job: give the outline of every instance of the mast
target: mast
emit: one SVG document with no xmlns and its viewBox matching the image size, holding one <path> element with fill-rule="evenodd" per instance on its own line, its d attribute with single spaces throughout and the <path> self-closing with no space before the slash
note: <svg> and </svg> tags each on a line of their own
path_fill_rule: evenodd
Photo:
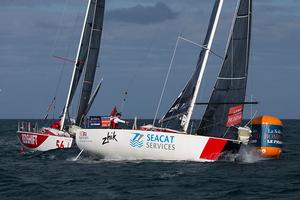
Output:
<svg viewBox="0 0 300 200">
<path fill-rule="evenodd" d="M 87 23 L 90 13 L 89 10 L 90 10 L 91 0 L 89 0 L 88 4 L 84 21 L 84 25 L 82 31 L 78 48 L 76 58 L 76 63 L 75 63 L 73 71 L 71 80 L 67 97 L 66 103 L 64 107 L 63 114 L 61 119 L 61 123 L 60 130 L 63 130 L 65 120 L 68 110 L 69 106 L 71 102 L 77 86 L 78 85 L 78 81 L 80 77 L 84 62 L 79 60 L 81 52 L 83 51 L 82 48 L 85 45 L 83 44 L 84 38 L 90 38 L 85 35 L 89 33 L 89 31 L 87 31 L 88 24 Z M 80 65 L 82 66 L 80 71 Z M 86 32 L 88 33 L 85 34 L 85 31 Z"/>
<path fill-rule="evenodd" d="M 215 9 L 214 7 L 213 13 L 211 18 L 211 22 L 213 19 L 213 23 L 210 35 L 209 36 L 208 43 L 203 45 L 208 47 L 205 48 L 207 49 L 202 49 L 205 51 L 203 61 L 201 67 L 201 68 L 198 79 L 196 84 L 195 91 L 192 98 L 190 106 L 188 109 L 188 111 L 186 121 L 183 128 L 183 131 L 186 132 L 188 128 L 191 118 L 194 108 L 198 94 L 201 84 L 203 76 L 206 66 L 209 54 L 212 44 L 213 40 L 216 30 L 220 15 L 223 3 L 223 0 L 216 0 Z M 217 6 L 217 10 L 215 12 L 215 10 Z M 217 4 L 218 2 L 218 6 Z"/>
<path fill-rule="evenodd" d="M 177 118 L 181 118 L 181 126 L 183 127 L 183 131 L 187 131 L 194 107 L 195 103 L 201 83 L 208 57 L 212 44 L 220 14 L 223 3 L 223 0 L 216 0 L 214 6 L 211 16 L 206 36 L 202 46 L 203 46 L 198 59 L 196 68 L 192 76 L 189 80 L 186 85 L 170 108 L 160 121 L 161 122 L 165 122 Z"/>
<path fill-rule="evenodd" d="M 241 125 L 246 92 L 250 47 L 251 32 L 252 0 L 240 0 L 237 5 L 236 12 L 233 21 L 231 30 L 228 41 L 223 63 L 207 107 L 197 132 L 197 134 L 214 137 L 220 137 L 232 139 L 237 139 L 237 129 L 236 127 Z"/>
<path fill-rule="evenodd" d="M 90 100 L 94 81 L 97 64 L 99 53 L 101 40 L 103 25 L 104 14 L 105 0 L 92 0 L 90 5 L 93 5 L 93 19 L 91 25 L 90 23 L 91 29 L 91 36 L 89 41 L 88 50 L 88 54 L 86 62 L 85 76 L 84 77 L 79 106 L 76 121 L 76 125 L 80 126 L 81 125 L 86 114 L 89 106 L 88 104 Z"/>
</svg>

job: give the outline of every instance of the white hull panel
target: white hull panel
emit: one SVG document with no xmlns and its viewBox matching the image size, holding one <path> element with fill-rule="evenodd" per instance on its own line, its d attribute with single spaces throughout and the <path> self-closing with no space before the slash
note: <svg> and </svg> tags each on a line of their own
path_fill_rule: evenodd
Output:
<svg viewBox="0 0 300 200">
<path fill-rule="evenodd" d="M 76 132 L 76 142 L 78 147 L 91 154 L 109 159 L 125 159 L 129 160 L 138 159 L 161 160 L 179 160 L 202 161 L 216 161 L 222 153 L 227 150 L 238 150 L 240 146 L 240 142 L 231 140 L 201 136 L 200 136 L 162 132 L 115 129 L 78 129 Z M 229 146 L 232 149 L 228 149 Z"/>
</svg>

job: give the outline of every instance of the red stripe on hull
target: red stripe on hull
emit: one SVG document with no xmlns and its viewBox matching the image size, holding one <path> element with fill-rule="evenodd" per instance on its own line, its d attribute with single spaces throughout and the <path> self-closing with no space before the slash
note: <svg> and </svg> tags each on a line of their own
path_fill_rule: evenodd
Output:
<svg viewBox="0 0 300 200">
<path fill-rule="evenodd" d="M 218 158 L 223 149 L 227 142 L 226 140 L 219 139 L 213 138 L 209 138 L 207 143 L 204 148 L 200 156 L 200 159 L 215 160 Z"/>
<path fill-rule="evenodd" d="M 25 147 L 30 148 L 36 148 L 40 146 L 48 137 L 47 135 L 44 135 L 26 132 L 26 133 L 19 132 L 18 135 L 20 141 Z"/>
</svg>

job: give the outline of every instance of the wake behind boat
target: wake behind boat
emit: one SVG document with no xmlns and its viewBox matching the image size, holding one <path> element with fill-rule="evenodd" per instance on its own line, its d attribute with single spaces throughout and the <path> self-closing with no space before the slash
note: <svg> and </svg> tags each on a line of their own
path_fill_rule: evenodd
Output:
<svg viewBox="0 0 300 200">
<path fill-rule="evenodd" d="M 216 0 L 212 13 L 208 29 L 197 64 L 196 70 L 180 94 L 171 107 L 160 121 L 162 123 L 172 120 L 177 120 L 182 128 L 179 131 L 151 126 L 143 127 L 134 130 L 112 129 L 83 129 L 79 127 L 72 127 L 71 132 L 76 134 L 76 141 L 77 145 L 81 150 L 101 157 L 113 159 L 139 159 L 162 160 L 181 160 L 204 161 L 215 161 L 221 158 L 225 154 L 237 154 L 242 143 L 247 144 L 250 136 L 251 130 L 246 127 L 241 127 L 242 121 L 243 110 L 245 103 L 246 86 L 248 71 L 251 24 L 252 0 L 239 0 L 232 26 L 222 67 L 210 99 L 209 103 L 204 103 L 207 107 L 201 123 L 196 131 L 189 133 L 190 122 L 195 105 L 201 104 L 196 101 L 203 78 L 205 69 L 223 4 L 223 0 Z"/>
<path fill-rule="evenodd" d="M 61 119 L 56 122 L 50 127 L 44 127 L 38 130 L 37 126 L 31 127 L 30 123 L 23 122 L 19 124 L 17 133 L 19 140 L 23 147 L 30 150 L 46 151 L 59 148 L 71 148 L 73 143 L 74 136 L 70 135 L 68 130 L 72 120 L 69 117 L 68 110 L 75 94 L 83 70 L 85 67 L 85 74 L 82 89 L 81 97 L 76 120 L 76 125 L 81 124 L 84 117 L 89 111 L 103 81 L 101 80 L 92 96 L 91 95 L 97 63 L 100 46 L 102 32 L 104 13 L 104 8 L 105 0 L 89 0 L 78 49 L 70 85 L 69 90 Z"/>
</svg>

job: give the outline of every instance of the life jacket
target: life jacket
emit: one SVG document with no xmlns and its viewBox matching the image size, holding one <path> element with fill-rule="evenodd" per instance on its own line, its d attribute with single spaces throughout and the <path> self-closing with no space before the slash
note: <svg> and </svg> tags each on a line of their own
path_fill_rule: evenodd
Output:
<svg viewBox="0 0 300 200">
<path fill-rule="evenodd" d="M 110 123 L 111 129 L 116 129 L 118 125 L 118 121 L 114 119 L 117 117 L 111 117 Z"/>
<path fill-rule="evenodd" d="M 50 125 L 50 128 L 59 129 L 60 129 L 60 125 L 61 121 L 60 119 L 54 122 L 54 123 Z"/>
</svg>

